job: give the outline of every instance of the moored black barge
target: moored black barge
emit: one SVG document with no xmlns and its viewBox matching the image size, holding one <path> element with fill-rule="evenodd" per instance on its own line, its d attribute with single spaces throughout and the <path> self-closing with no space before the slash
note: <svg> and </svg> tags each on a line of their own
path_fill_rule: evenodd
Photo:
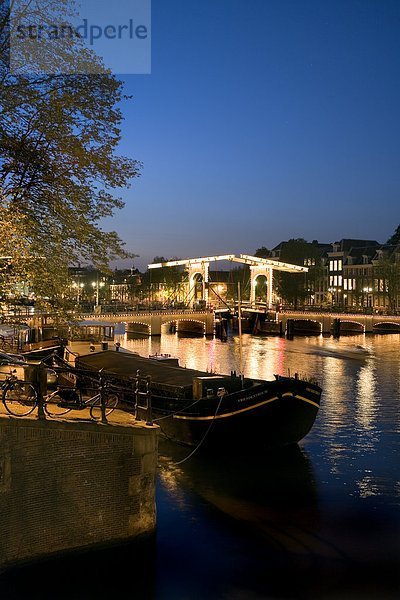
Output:
<svg viewBox="0 0 400 600">
<path fill-rule="evenodd" d="M 275 380 L 267 381 L 240 377 L 233 374 L 221 375 L 180 367 L 177 359 L 166 357 L 154 357 L 146 358 L 133 353 L 106 351 L 78 357 L 75 365 L 86 370 L 102 370 L 105 376 L 133 389 L 134 381 L 139 374 L 141 379 L 147 378 L 150 387 L 153 419 L 159 425 L 164 436 L 178 443 L 194 446 L 204 443 L 208 448 L 222 447 L 226 449 L 239 443 L 248 443 L 252 446 L 267 447 L 297 443 L 309 433 L 315 421 L 319 409 L 322 390 L 318 383 L 294 377 L 275 376 Z"/>
</svg>

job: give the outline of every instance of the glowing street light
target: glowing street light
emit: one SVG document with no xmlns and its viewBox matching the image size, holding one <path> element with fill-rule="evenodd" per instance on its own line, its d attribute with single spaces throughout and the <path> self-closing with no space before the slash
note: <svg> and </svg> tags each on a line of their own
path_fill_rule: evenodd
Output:
<svg viewBox="0 0 400 600">
<path fill-rule="evenodd" d="M 96 281 L 97 282 L 92 282 L 92 283 L 93 288 L 95 288 L 95 296 L 96 302 L 95 306 L 98 307 L 99 305 L 99 288 L 101 288 L 105 285 L 103 281 L 99 282 L 98 278 Z"/>
<path fill-rule="evenodd" d="M 80 294 L 83 290 L 84 286 L 84 283 L 78 283 L 74 281 L 72 283 L 72 287 L 77 289 L 77 301 L 78 305 L 80 301 Z"/>
</svg>

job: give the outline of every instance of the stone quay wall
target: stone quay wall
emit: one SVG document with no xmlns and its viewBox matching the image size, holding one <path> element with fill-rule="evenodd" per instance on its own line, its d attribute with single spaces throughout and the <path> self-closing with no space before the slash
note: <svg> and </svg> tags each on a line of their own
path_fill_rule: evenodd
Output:
<svg viewBox="0 0 400 600">
<path fill-rule="evenodd" d="M 154 531 L 156 523 L 155 484 L 157 457 L 158 427 L 143 425 L 113 425 L 79 421 L 0 418 L 0 571 L 19 563 L 68 551 L 123 542 Z"/>
</svg>

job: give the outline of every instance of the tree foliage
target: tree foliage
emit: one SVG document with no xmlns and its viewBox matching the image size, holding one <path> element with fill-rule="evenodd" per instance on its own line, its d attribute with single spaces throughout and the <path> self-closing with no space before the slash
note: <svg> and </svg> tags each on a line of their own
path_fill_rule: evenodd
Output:
<svg viewBox="0 0 400 600">
<path fill-rule="evenodd" d="M 172 266 L 170 267 L 161 267 L 157 269 L 152 269 L 148 271 L 148 278 L 149 284 L 152 283 L 154 284 L 163 283 L 168 286 L 175 287 L 185 279 L 184 266 Z M 156 256 L 153 260 L 153 264 L 164 263 L 169 261 L 167 260 L 176 261 L 181 259 L 175 257 L 168 259 L 162 256 Z"/>
<path fill-rule="evenodd" d="M 303 274 L 280 272 L 276 272 L 274 279 L 277 293 L 282 298 L 287 302 L 296 306 L 299 302 L 303 302 L 306 296 L 305 283 L 305 279 Z M 305 260 L 309 255 L 309 248 L 310 244 L 305 240 L 301 238 L 291 239 L 283 244 L 279 260 L 290 264 L 303 265 Z"/>
<path fill-rule="evenodd" d="M 61 298 L 67 267 L 82 262 L 90 262 L 100 269 L 106 270 L 110 260 L 129 256 L 116 232 L 104 232 L 99 222 L 124 206 L 116 191 L 128 188 L 133 178 L 139 175 L 141 165 L 137 161 L 117 155 L 122 118 L 120 103 L 124 99 L 121 81 L 105 70 L 100 74 L 14 74 L 9 69 L 9 55 L 7 43 L 9 18 L 7 6 L 3 3 L 0 8 L 0 213 L 3 240 L 1 248 L 2 255 L 11 257 L 13 277 L 21 276 L 27 280 L 37 294 L 50 298 Z M 74 39 L 61 58 L 69 67 L 68 73 L 74 73 L 74 64 L 81 71 L 83 61 L 101 63 L 97 57 Z M 64 10 L 65 0 L 47 0 L 47 10 Z M 12 277 L 6 282 L 8 270 L 3 264 L 3 286 L 13 284 Z"/>
<path fill-rule="evenodd" d="M 385 253 L 377 262 L 374 268 L 374 273 L 375 277 L 382 281 L 382 292 L 383 298 L 388 300 L 389 306 L 393 312 L 396 308 L 397 299 L 400 293 L 400 265 L 399 256 L 393 249 L 390 251 Z"/>
<path fill-rule="evenodd" d="M 396 229 L 393 235 L 388 239 L 387 244 L 392 245 L 400 245 L 400 224 Z"/>
<path fill-rule="evenodd" d="M 258 248 L 255 253 L 254 256 L 261 258 L 270 258 L 271 256 L 271 251 L 269 250 L 264 246 Z"/>
</svg>

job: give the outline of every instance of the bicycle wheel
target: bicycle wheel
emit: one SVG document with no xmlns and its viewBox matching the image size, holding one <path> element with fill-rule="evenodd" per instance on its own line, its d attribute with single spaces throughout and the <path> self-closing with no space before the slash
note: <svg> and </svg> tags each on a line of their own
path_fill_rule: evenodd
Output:
<svg viewBox="0 0 400 600">
<path fill-rule="evenodd" d="M 72 411 L 72 407 L 65 406 L 65 399 L 57 393 L 51 394 L 45 398 L 44 409 L 48 416 L 52 417 L 56 417 L 64 415 Z"/>
<path fill-rule="evenodd" d="M 114 411 L 117 406 L 119 402 L 119 396 L 114 393 L 107 393 L 105 397 L 105 415 L 108 416 Z M 90 411 L 90 415 L 92 419 L 99 420 L 102 415 L 101 413 L 100 396 L 99 394 L 94 402 L 91 406 Z"/>
<path fill-rule="evenodd" d="M 30 414 L 34 411 L 38 404 L 38 399 L 36 391 L 32 384 L 20 380 L 16 380 L 9 383 L 3 392 L 3 403 L 8 413 L 14 416 L 22 417 Z"/>
</svg>

